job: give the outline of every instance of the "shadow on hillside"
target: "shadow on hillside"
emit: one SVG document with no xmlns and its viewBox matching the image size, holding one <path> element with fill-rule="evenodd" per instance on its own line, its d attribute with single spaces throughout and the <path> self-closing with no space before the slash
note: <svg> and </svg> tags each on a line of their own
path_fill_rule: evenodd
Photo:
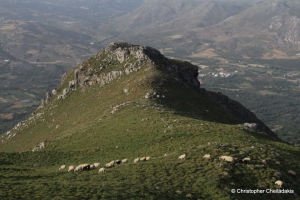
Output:
<svg viewBox="0 0 300 200">
<path fill-rule="evenodd" d="M 199 88 L 192 87 L 187 84 L 181 80 L 179 76 L 165 78 L 165 75 L 162 76 L 157 76 L 153 79 L 152 83 L 152 87 L 155 91 L 156 95 L 160 95 L 158 99 L 157 96 L 153 95 L 152 100 L 170 110 L 175 114 L 185 116 L 190 118 L 199 119 L 207 121 L 228 124 L 238 124 L 244 122 L 241 120 L 236 118 L 230 113 L 217 104 L 209 95 L 211 93 Z M 162 73 L 169 73 L 162 69 Z M 160 97 L 165 95 L 165 98 Z"/>
<path fill-rule="evenodd" d="M 198 79 L 197 80 L 198 72 L 197 67 L 187 62 L 175 61 L 163 61 L 168 62 L 168 66 L 161 64 L 155 68 L 160 72 L 153 79 L 151 85 L 156 92 L 152 99 L 157 103 L 171 110 L 176 114 L 200 120 L 225 124 L 232 124 L 255 123 L 258 125 L 258 129 L 274 137 L 278 136 L 273 132 L 255 116 L 256 115 L 246 108 L 241 104 L 218 92 L 211 91 L 207 91 L 204 89 L 200 89 Z M 168 67 L 173 66 L 176 64 L 176 68 Z M 165 99 L 161 97 L 165 95 Z"/>
</svg>

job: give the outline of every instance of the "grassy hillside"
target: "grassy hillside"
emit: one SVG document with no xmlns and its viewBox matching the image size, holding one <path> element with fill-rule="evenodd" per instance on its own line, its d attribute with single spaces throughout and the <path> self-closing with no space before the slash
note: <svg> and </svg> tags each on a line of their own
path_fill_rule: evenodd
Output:
<svg viewBox="0 0 300 200">
<path fill-rule="evenodd" d="M 277 189 L 275 181 L 281 179 L 284 183 L 283 189 L 292 189 L 299 194 L 299 170 L 300 162 L 299 149 L 281 142 L 263 133 L 244 128 L 238 124 L 243 122 L 211 101 L 208 95 L 188 85 L 181 76 L 170 70 L 175 64 L 179 70 L 194 68 L 191 64 L 176 60 L 164 60 L 164 65 L 159 65 L 154 59 L 140 62 L 140 70 L 119 77 L 101 87 L 97 84 L 92 86 L 81 86 L 71 92 L 63 100 L 53 96 L 49 104 L 38 110 L 18 130 L 10 130 L 12 135 L 8 140 L 6 136 L 2 137 L 0 163 L 0 199 L 17 199 L 158 199 L 253 199 L 255 194 L 231 194 L 230 189 Z M 110 160 L 128 158 L 129 162 L 107 170 L 106 174 L 98 174 L 98 170 L 67 173 L 67 170 L 59 171 L 60 165 L 75 165 L 98 162 L 103 166 Z M 104 61 L 104 60 L 115 55 L 101 52 L 75 69 L 97 67 L 106 62 L 106 66 L 103 72 L 107 73 L 108 69 L 115 70 L 122 65 Z M 294 199 L 294 194 L 256 194 L 254 199 Z M 74 76 L 73 70 L 58 89 L 60 94 Z M 232 164 L 218 159 L 222 155 L 232 156 L 239 159 Z M 151 155 L 151 161 L 133 163 L 133 159 Z M 47 147 L 38 151 L 32 152 L 33 147 L 44 141 Z M 248 165 L 237 161 L 250 156 L 251 161 Z M 135 58 L 129 56 L 124 65 L 134 62 Z M 186 160 L 178 160 L 178 156 L 187 153 Z M 212 159 L 203 159 L 204 154 L 210 154 Z M 296 171 L 296 176 L 289 174 L 289 170 Z M 146 93 L 152 94 L 152 98 L 145 98 Z M 268 164 L 261 163 L 264 158 Z M 97 66 L 92 64 L 98 60 Z"/>
</svg>

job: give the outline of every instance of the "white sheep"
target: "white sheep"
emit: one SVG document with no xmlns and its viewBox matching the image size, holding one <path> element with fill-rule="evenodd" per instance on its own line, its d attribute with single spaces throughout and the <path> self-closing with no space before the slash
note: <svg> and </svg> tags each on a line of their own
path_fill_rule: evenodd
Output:
<svg viewBox="0 0 300 200">
<path fill-rule="evenodd" d="M 206 154 L 206 156 L 205 154 L 203 158 L 208 159 L 212 158 L 211 157 L 210 154 Z"/>
<path fill-rule="evenodd" d="M 93 164 L 95 168 L 99 167 L 100 165 L 100 163 L 95 163 Z"/>
<path fill-rule="evenodd" d="M 74 172 L 78 171 L 82 171 L 83 167 L 82 169 L 82 165 L 77 166 L 74 170 Z"/>
<path fill-rule="evenodd" d="M 68 167 L 68 172 L 74 171 L 75 167 L 75 166 L 72 165 Z"/>
<path fill-rule="evenodd" d="M 115 165 L 111 162 L 108 163 L 104 166 L 107 168 L 111 168 Z"/>
<path fill-rule="evenodd" d="M 148 156 L 146 157 L 146 161 L 148 161 L 152 158 L 149 156 Z"/>
<path fill-rule="evenodd" d="M 140 157 L 140 161 L 146 161 L 146 157 L 142 157 L 141 159 Z"/>
<path fill-rule="evenodd" d="M 138 159 L 137 157 L 135 160 L 134 158 L 134 163 L 136 163 L 140 161 L 139 157 Z"/>
<path fill-rule="evenodd" d="M 95 169 L 95 167 L 92 163 L 92 165 L 90 165 L 90 170 Z"/>
<path fill-rule="evenodd" d="M 234 158 L 230 156 L 222 156 L 218 158 L 228 162 L 233 162 L 234 160 Z"/>
<path fill-rule="evenodd" d="M 66 165 L 61 165 L 59 169 L 60 170 L 58 171 L 63 170 L 66 168 Z"/>
<path fill-rule="evenodd" d="M 186 154 L 183 154 L 179 156 L 178 159 L 183 160 L 186 158 Z"/>
<path fill-rule="evenodd" d="M 115 160 L 114 160 L 110 162 L 112 165 L 115 165 Z"/>
<path fill-rule="evenodd" d="M 221 156 L 220 155 L 219 160 L 226 160 L 224 159 L 228 156 Z"/>
<path fill-rule="evenodd" d="M 127 163 L 128 161 L 127 157 L 126 159 L 122 159 L 121 163 L 122 162 L 123 163 Z"/>
<path fill-rule="evenodd" d="M 98 173 L 106 173 L 106 171 L 104 167 L 103 167 L 99 169 Z"/>
<path fill-rule="evenodd" d="M 241 162 L 248 163 L 252 160 L 248 157 L 241 160 L 243 161 Z"/>
<path fill-rule="evenodd" d="M 278 180 L 274 183 L 277 185 L 281 188 L 283 184 L 283 182 L 279 180 Z"/>
<path fill-rule="evenodd" d="M 234 158 L 230 156 L 229 156 L 227 157 L 226 157 L 225 161 L 230 162 L 234 162 Z"/>
</svg>

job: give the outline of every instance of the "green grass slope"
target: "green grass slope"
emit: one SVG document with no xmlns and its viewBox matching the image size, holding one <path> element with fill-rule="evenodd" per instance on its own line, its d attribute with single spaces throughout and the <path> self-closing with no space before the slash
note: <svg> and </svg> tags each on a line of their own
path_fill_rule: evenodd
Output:
<svg viewBox="0 0 300 200">
<path fill-rule="evenodd" d="M 97 84 L 92 86 L 81 86 L 69 93 L 64 100 L 52 97 L 49 104 L 38 110 L 17 130 L 10 130 L 14 137 L 7 138 L 3 135 L 0 147 L 0 199 L 7 199 L 243 199 L 295 199 L 295 194 L 233 194 L 230 189 L 279 189 L 274 183 L 278 180 L 284 181 L 283 189 L 290 189 L 299 194 L 299 178 L 300 156 L 298 148 L 288 145 L 264 133 L 240 127 L 241 121 L 212 101 L 210 97 L 183 81 L 181 76 L 169 70 L 175 64 L 179 69 L 195 67 L 183 61 L 164 59 L 164 65 L 158 65 L 153 59 L 140 62 L 140 70 L 120 77 L 101 87 Z M 103 166 L 110 160 L 128 158 L 129 162 L 107 169 L 107 173 L 98 175 L 98 170 L 68 173 L 66 169 L 61 171 L 57 169 L 62 165 L 75 165 L 98 162 Z M 108 56 L 103 51 L 83 64 L 83 70 L 101 65 L 101 60 L 94 66 L 95 60 L 102 56 L 104 60 Z M 223 155 L 233 156 L 239 159 L 250 157 L 251 161 L 248 165 L 237 161 L 230 163 L 218 159 Z M 102 72 L 106 73 L 122 66 L 111 61 Z M 151 155 L 151 161 L 133 163 L 133 159 Z M 60 91 L 68 85 L 68 81 L 72 80 L 73 70 L 58 89 Z M 38 151 L 32 152 L 33 147 L 44 141 L 47 147 Z M 188 154 L 186 160 L 178 160 L 178 156 L 184 153 Z M 157 95 L 150 99 L 145 98 L 146 92 Z M 204 154 L 210 154 L 212 159 L 203 159 Z M 297 175 L 291 175 L 288 170 L 293 170 Z M 127 61 L 134 62 L 134 58 L 129 57 Z M 265 159 L 267 164 L 261 162 Z"/>
</svg>

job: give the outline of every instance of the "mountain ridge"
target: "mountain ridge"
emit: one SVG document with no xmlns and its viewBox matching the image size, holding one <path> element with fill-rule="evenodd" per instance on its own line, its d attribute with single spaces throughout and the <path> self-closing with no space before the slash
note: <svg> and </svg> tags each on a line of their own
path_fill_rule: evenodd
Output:
<svg viewBox="0 0 300 200">
<path fill-rule="evenodd" d="M 46 94 L 46 98 L 42 99 L 41 104 L 38 110 L 34 112 L 34 115 L 20 125 L 24 127 L 32 124 L 32 120 L 40 113 L 38 117 L 41 118 L 41 110 L 53 107 L 53 103 L 58 105 L 62 102 L 66 101 L 69 97 L 76 98 L 73 93 L 83 92 L 91 87 L 99 85 L 103 89 L 110 83 L 132 74 L 133 72 L 153 70 L 156 72 L 151 75 L 140 79 L 141 85 L 145 86 L 143 98 L 153 100 L 160 105 L 162 105 L 167 109 L 173 110 L 172 112 L 198 118 L 206 118 L 210 121 L 215 121 L 223 123 L 233 122 L 234 124 L 245 123 L 257 123 L 257 129 L 264 132 L 268 135 L 278 139 L 277 135 L 258 119 L 254 114 L 239 103 L 218 92 L 207 91 L 203 88 L 200 88 L 200 83 L 198 79 L 198 68 L 190 63 L 184 61 L 168 59 L 157 50 L 153 48 L 146 46 L 133 45 L 125 42 L 116 42 L 101 50 L 94 56 L 80 64 L 70 72 L 64 75 L 61 86 Z M 185 98 L 180 92 L 177 96 L 176 88 L 173 84 L 181 87 L 190 88 L 196 92 L 196 96 L 201 96 L 206 99 L 207 103 L 211 102 L 216 107 L 220 106 L 217 112 L 224 112 L 224 116 L 229 115 L 224 118 L 212 115 L 212 118 L 206 116 L 209 111 L 196 105 L 197 99 L 190 99 L 183 105 Z M 16 136 L 16 131 L 12 131 L 4 137 L 10 140 L 12 135 Z M 112 113 L 119 109 L 116 105 L 113 108 Z M 20 130 L 19 124 L 13 130 Z M 128 93 L 128 89 L 124 89 L 123 93 Z M 201 112 L 200 116 L 197 110 Z M 185 109 L 189 110 L 188 113 Z"/>
</svg>

